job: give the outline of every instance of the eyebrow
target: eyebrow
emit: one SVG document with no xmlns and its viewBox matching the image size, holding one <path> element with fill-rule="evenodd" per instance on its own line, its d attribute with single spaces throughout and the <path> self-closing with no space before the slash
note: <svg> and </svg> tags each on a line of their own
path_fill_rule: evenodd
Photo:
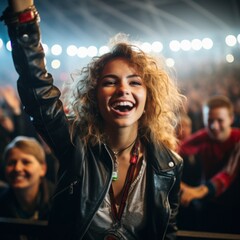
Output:
<svg viewBox="0 0 240 240">
<path fill-rule="evenodd" d="M 116 75 L 112 74 L 109 74 L 105 75 L 99 79 L 101 80 L 105 78 L 109 78 L 107 77 L 116 79 L 119 77 Z M 130 78 L 137 77 L 141 78 L 140 75 L 136 74 L 131 74 L 133 75 L 128 75 L 127 78 Z"/>
</svg>

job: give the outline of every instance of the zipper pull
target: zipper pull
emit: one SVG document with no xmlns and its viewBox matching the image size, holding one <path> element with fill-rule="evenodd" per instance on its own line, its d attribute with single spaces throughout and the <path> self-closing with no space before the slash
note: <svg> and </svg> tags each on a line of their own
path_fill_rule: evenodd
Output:
<svg viewBox="0 0 240 240">
<path fill-rule="evenodd" d="M 77 184 L 77 180 L 73 182 L 72 182 L 69 187 L 69 194 L 72 195 L 73 195 L 74 191 L 74 185 Z"/>
</svg>

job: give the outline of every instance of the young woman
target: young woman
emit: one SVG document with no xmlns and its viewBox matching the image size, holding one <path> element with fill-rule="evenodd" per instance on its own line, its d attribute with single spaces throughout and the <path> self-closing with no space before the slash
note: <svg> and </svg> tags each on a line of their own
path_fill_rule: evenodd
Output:
<svg viewBox="0 0 240 240">
<path fill-rule="evenodd" d="M 176 146 L 175 129 L 178 109 L 181 103 L 181 95 L 159 60 L 145 53 L 125 40 L 116 42 L 109 53 L 94 59 L 82 72 L 78 80 L 74 82 L 68 97 L 68 107 L 63 105 L 59 98 L 61 92 L 53 84 L 52 76 L 46 71 L 44 63 L 44 54 L 40 39 L 38 19 L 38 13 L 32 1 L 11 0 L 10 5 L 3 14 L 3 18 L 8 27 L 13 49 L 13 55 L 15 66 L 19 74 L 18 89 L 23 104 L 28 114 L 32 117 L 34 125 L 57 156 L 60 162 L 59 173 L 59 178 L 49 221 L 50 239 L 89 239 L 174 239 L 176 231 L 176 215 L 178 211 L 180 180 L 182 169 L 182 159 L 172 151 Z M 70 112 L 68 118 L 64 112 L 65 106 Z"/>
<path fill-rule="evenodd" d="M 33 138 L 23 136 L 19 136 L 10 142 L 6 147 L 4 154 L 4 168 L 7 182 L 9 187 L 4 190 L 0 197 L 0 217 L 40 220 L 48 220 L 48 218 L 50 207 L 50 197 L 53 193 L 54 189 L 54 185 L 47 181 L 45 177 L 47 169 L 45 159 L 45 153 L 43 147 Z M 25 236 L 9 236 L 14 233 L 9 233 L 8 237 L 2 234 L 3 239 L 29 239 Z"/>
</svg>

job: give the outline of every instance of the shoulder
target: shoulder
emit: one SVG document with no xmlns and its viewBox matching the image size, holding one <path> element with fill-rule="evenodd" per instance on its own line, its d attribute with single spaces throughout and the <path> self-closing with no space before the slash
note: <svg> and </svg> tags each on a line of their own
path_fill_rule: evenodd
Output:
<svg viewBox="0 0 240 240">
<path fill-rule="evenodd" d="M 231 137 L 236 138 L 236 140 L 239 140 L 240 138 L 240 129 L 236 128 L 232 128 L 231 133 Z"/>
<path fill-rule="evenodd" d="M 146 161 L 150 161 L 157 169 L 165 171 L 175 169 L 173 168 L 178 167 L 182 166 L 183 162 L 182 157 L 174 151 L 170 149 L 163 144 L 160 144 L 148 143 L 147 148 L 147 154 L 149 159 Z"/>
</svg>

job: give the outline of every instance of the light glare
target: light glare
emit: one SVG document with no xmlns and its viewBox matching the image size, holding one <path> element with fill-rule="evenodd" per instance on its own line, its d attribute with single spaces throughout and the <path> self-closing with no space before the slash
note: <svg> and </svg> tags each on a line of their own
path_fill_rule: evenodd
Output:
<svg viewBox="0 0 240 240">
<path fill-rule="evenodd" d="M 59 60 L 56 59 L 51 62 L 51 67 L 54 69 L 58 69 L 60 67 L 61 63 Z"/>
<path fill-rule="evenodd" d="M 225 39 L 226 44 L 231 47 L 235 46 L 237 42 L 237 40 L 235 36 L 233 35 L 228 35 Z"/>
<path fill-rule="evenodd" d="M 180 45 L 179 41 L 175 40 L 174 40 L 170 42 L 169 46 L 172 51 L 176 52 L 180 50 Z"/>
<path fill-rule="evenodd" d="M 58 44 L 54 44 L 51 48 L 51 52 L 52 54 L 57 56 L 61 54 L 62 52 L 62 47 Z"/>
<path fill-rule="evenodd" d="M 70 45 L 68 46 L 66 51 L 69 56 L 75 56 L 77 54 L 78 50 L 78 48 L 74 45 Z"/>
<path fill-rule="evenodd" d="M 203 48 L 208 50 L 212 48 L 213 46 L 213 41 L 209 38 L 205 38 L 202 40 L 202 44 Z"/>
<path fill-rule="evenodd" d="M 226 60 L 229 64 L 230 63 L 234 62 L 234 56 L 231 54 L 227 54 L 226 56 Z"/>
</svg>

